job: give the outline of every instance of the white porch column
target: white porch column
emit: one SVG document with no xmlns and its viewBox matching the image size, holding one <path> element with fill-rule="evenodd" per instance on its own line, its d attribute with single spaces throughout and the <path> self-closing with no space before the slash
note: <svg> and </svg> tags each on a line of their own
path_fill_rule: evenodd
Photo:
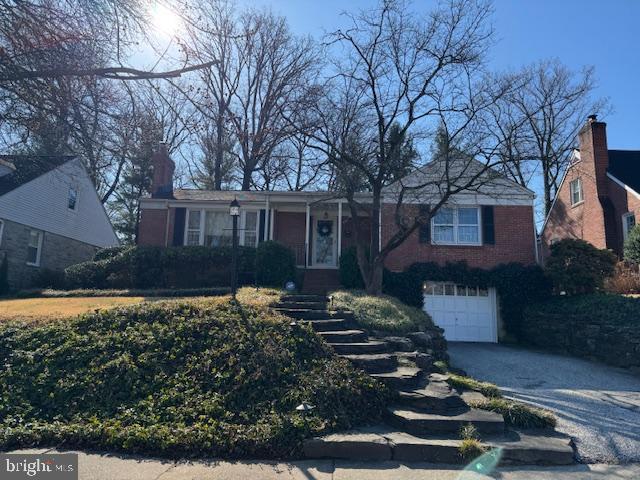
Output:
<svg viewBox="0 0 640 480">
<path fill-rule="evenodd" d="M 273 240 L 274 234 L 275 213 L 275 209 L 271 207 L 269 217 L 269 240 Z"/>
<path fill-rule="evenodd" d="M 310 206 L 308 202 L 306 204 L 305 231 L 305 267 L 309 267 L 309 235 L 310 213 Z"/>
<path fill-rule="evenodd" d="M 341 250 L 342 228 L 342 200 L 338 200 L 338 216 L 337 223 L 338 221 L 337 230 L 337 260 L 339 260 L 341 255 Z"/>
<path fill-rule="evenodd" d="M 270 214 L 270 199 L 268 195 L 267 195 L 266 199 L 265 208 L 265 215 L 263 229 L 263 237 L 264 241 L 268 241 L 269 239 L 269 224 L 271 223 Z"/>
</svg>

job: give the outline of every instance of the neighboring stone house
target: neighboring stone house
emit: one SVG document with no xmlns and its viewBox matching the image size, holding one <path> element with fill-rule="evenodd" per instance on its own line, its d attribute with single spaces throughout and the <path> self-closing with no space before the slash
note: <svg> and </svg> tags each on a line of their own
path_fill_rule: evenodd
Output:
<svg viewBox="0 0 640 480">
<path fill-rule="evenodd" d="M 304 291 L 326 291 L 338 286 L 338 266 L 341 253 L 354 243 L 354 227 L 346 200 L 326 191 L 302 192 L 276 191 L 215 191 L 192 189 L 173 189 L 172 180 L 174 165 L 163 146 L 153 157 L 154 175 L 151 197 L 141 199 L 141 217 L 138 241 L 140 245 L 174 246 L 187 245 L 221 246 L 231 244 L 231 219 L 228 206 L 235 197 L 241 204 L 240 231 L 240 245 L 255 246 L 265 240 L 276 240 L 290 247 L 294 253 L 298 267 L 304 271 L 303 287 Z M 446 207 L 439 210 L 430 224 L 417 231 L 388 257 L 385 267 L 399 272 L 414 263 L 432 261 L 442 264 L 454 261 L 465 261 L 472 267 L 490 268 L 502 263 L 515 262 L 532 265 L 537 261 L 533 205 L 535 196 L 531 191 L 494 172 L 481 188 L 457 194 Z M 425 295 L 438 304 L 429 311 L 445 329 L 449 339 L 491 341 L 497 340 L 497 304 L 494 291 L 470 286 L 425 283 Z M 389 188 L 384 195 L 384 203 L 380 217 L 381 241 L 384 245 L 395 232 L 394 207 L 394 188 Z M 420 191 L 406 198 L 406 215 L 419 214 L 420 210 L 437 201 L 438 193 L 436 186 L 432 192 Z M 414 180 L 434 172 L 430 164 L 407 177 Z M 371 221 L 364 220 L 362 235 L 369 235 Z M 360 193 L 359 200 L 364 204 L 370 198 L 368 193 Z"/>
<path fill-rule="evenodd" d="M 543 258 L 548 257 L 550 245 L 563 238 L 571 238 L 582 239 L 601 249 L 607 248 L 622 256 L 624 243 L 640 212 L 640 151 L 609 150 L 607 144 L 606 123 L 597 121 L 596 115 L 591 115 L 579 133 L 579 149 L 574 151 L 571 163 L 565 174 L 551 209 L 545 221 L 541 234 L 542 250 Z"/>
<path fill-rule="evenodd" d="M 41 272 L 47 270 L 60 271 L 70 265 L 91 259 L 97 248 L 118 245 L 118 240 L 87 172 L 79 158 L 72 156 L 0 156 L 0 259 L 6 256 L 8 263 L 8 278 L 10 286 L 15 289 L 31 286 Z"/>
</svg>

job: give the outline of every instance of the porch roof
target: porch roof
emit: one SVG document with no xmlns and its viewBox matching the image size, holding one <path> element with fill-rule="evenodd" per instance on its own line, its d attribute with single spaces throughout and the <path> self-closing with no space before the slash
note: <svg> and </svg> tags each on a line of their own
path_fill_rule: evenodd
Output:
<svg viewBox="0 0 640 480">
<path fill-rule="evenodd" d="M 268 200 L 272 203 L 300 203 L 302 204 L 320 202 L 338 202 L 345 199 L 335 192 L 321 191 L 231 191 L 188 189 L 175 189 L 173 195 L 175 200 L 197 202 L 231 202 L 234 198 L 241 202 L 259 202 L 263 203 Z M 366 198 L 371 195 L 366 192 L 357 194 L 358 198 Z"/>
</svg>

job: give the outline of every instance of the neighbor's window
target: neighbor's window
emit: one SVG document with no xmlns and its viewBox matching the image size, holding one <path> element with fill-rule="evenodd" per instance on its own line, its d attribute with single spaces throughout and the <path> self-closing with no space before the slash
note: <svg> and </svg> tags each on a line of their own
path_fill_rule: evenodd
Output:
<svg viewBox="0 0 640 480">
<path fill-rule="evenodd" d="M 27 248 L 27 265 L 39 266 L 40 264 L 41 253 L 43 236 L 43 232 L 38 230 L 30 230 Z"/>
<path fill-rule="evenodd" d="M 622 216 L 623 226 L 623 234 L 624 240 L 626 240 L 629 233 L 632 230 L 636 223 L 635 214 L 632 212 L 628 212 Z"/>
<path fill-rule="evenodd" d="M 583 194 L 581 178 L 577 178 L 570 182 L 571 205 L 575 205 L 583 201 Z"/>
<path fill-rule="evenodd" d="M 78 197 L 78 191 L 75 187 L 71 186 L 70 185 L 68 192 L 68 209 L 72 210 L 76 210 Z"/>
<path fill-rule="evenodd" d="M 449 244 L 480 245 L 480 209 L 477 207 L 442 207 L 437 211 L 432 220 L 432 233 L 433 243 L 438 244 Z"/>
</svg>

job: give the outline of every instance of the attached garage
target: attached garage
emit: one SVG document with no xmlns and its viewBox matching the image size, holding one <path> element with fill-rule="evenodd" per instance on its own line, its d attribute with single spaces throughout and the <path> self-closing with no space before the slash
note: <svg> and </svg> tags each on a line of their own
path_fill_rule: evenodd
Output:
<svg viewBox="0 0 640 480">
<path fill-rule="evenodd" d="M 423 286 L 424 300 L 424 309 L 433 319 L 436 324 L 444 329 L 445 338 L 450 341 L 477 342 L 497 342 L 497 296 L 494 288 L 485 289 L 476 286 L 456 285 L 451 283 L 435 282 L 425 282 Z"/>
</svg>

